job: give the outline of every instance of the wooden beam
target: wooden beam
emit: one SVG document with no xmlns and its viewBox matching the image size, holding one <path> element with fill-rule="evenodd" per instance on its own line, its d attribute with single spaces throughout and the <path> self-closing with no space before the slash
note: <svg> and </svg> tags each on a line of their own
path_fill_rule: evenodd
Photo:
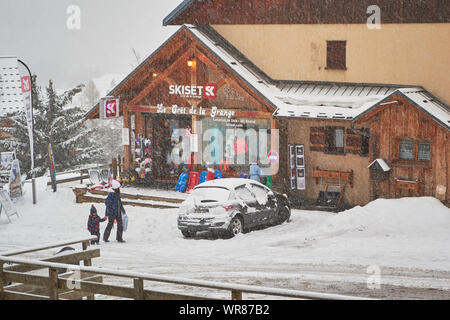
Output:
<svg viewBox="0 0 450 320">
<path fill-rule="evenodd" d="M 91 237 L 87 237 L 80 239 L 76 239 L 69 241 L 62 242 L 56 243 L 49 245 L 35 247 L 21 250 L 10 251 L 8 252 L 0 253 L 0 255 L 6 257 L 18 255 L 28 253 L 46 250 L 55 248 L 60 247 L 68 246 L 69 245 L 81 243 L 85 241 L 89 241 L 97 238 L 94 236 L 89 236 Z"/>
<path fill-rule="evenodd" d="M 135 294 L 135 300 L 145 300 L 144 284 L 144 280 L 142 278 L 138 278 L 133 280 L 134 284 Z"/>
<path fill-rule="evenodd" d="M 132 105 L 133 105 L 137 104 L 143 100 L 152 90 L 169 76 L 176 68 L 180 63 L 186 61 L 190 54 L 190 52 L 188 51 L 182 55 L 170 66 L 161 74 L 155 79 L 152 81 L 138 94 L 127 104 Z"/>
<path fill-rule="evenodd" d="M 76 181 L 82 179 L 89 179 L 89 175 L 81 175 L 81 176 L 69 178 L 58 180 L 57 179 L 56 184 L 58 184 L 70 182 Z M 47 182 L 47 186 L 53 185 L 52 184 L 52 182 Z"/>
<path fill-rule="evenodd" d="M 100 249 L 96 248 L 98 249 L 93 249 L 71 253 L 44 259 L 40 261 L 48 262 L 63 263 L 69 264 L 74 263 L 81 261 L 95 258 L 100 257 Z M 31 264 L 29 265 L 17 265 L 6 267 L 4 271 L 24 272 L 28 272 L 45 268 L 41 266 Z"/>
<path fill-rule="evenodd" d="M 123 193 L 121 193 L 121 198 L 126 199 L 133 199 L 159 201 L 173 203 L 181 203 L 184 201 L 183 199 L 169 198 L 153 196 L 149 196 L 141 195 L 140 194 L 134 195 Z M 106 196 L 110 192 L 99 190 L 88 190 L 86 191 L 95 195 L 102 195 Z"/>
<path fill-rule="evenodd" d="M 235 112 L 235 116 L 231 118 L 249 118 L 268 119 L 272 119 L 272 113 L 268 112 L 260 111 L 252 111 L 236 109 L 225 109 L 227 110 Z M 160 114 L 164 114 L 158 112 L 158 107 L 154 106 L 134 105 L 135 106 L 130 106 L 130 110 L 134 112 L 151 113 Z M 211 116 L 211 108 L 201 108 L 206 111 L 205 116 Z M 173 114 L 168 112 L 165 114 Z M 185 114 L 189 116 L 191 114 Z"/>
<path fill-rule="evenodd" d="M 28 293 L 13 292 L 13 291 L 6 290 L 4 294 L 4 300 L 50 300 L 50 298 L 46 296 L 36 295 Z"/>
<path fill-rule="evenodd" d="M 232 290 L 232 300 L 242 300 L 242 291 Z"/>
</svg>

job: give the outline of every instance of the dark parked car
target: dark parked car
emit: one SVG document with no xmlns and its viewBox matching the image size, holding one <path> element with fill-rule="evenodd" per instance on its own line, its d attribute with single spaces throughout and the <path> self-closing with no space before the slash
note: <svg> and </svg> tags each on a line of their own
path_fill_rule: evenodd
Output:
<svg viewBox="0 0 450 320">
<path fill-rule="evenodd" d="M 240 233 L 247 232 L 266 226 L 281 224 L 290 218 L 291 211 L 288 197 L 272 191 L 262 184 L 253 180 L 236 178 L 226 178 L 206 182 L 196 186 L 188 197 L 181 205 L 178 220 L 178 227 L 186 238 L 194 237 L 197 232 L 209 231 L 218 236 L 225 237 L 232 237 Z"/>
</svg>

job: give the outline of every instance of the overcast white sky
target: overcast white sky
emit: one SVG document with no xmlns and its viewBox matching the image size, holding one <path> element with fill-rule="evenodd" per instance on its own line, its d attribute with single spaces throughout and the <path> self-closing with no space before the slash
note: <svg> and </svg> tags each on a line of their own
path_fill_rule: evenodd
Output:
<svg viewBox="0 0 450 320">
<path fill-rule="evenodd" d="M 162 20 L 183 0 L 17 0 L 0 0 L 0 56 L 11 55 L 16 56 L 28 64 L 32 72 L 37 74 L 41 85 L 45 85 L 49 79 L 53 80 L 58 88 L 67 88 L 82 83 L 86 83 L 90 79 L 108 73 L 117 73 L 126 74 L 132 70 L 131 66 L 135 61 L 132 51 L 134 47 L 145 58 L 161 45 L 178 27 L 162 27 Z M 80 29 L 71 30 L 67 29 L 67 20 L 74 22 L 73 15 L 66 12 L 71 4 L 80 7 Z"/>
</svg>

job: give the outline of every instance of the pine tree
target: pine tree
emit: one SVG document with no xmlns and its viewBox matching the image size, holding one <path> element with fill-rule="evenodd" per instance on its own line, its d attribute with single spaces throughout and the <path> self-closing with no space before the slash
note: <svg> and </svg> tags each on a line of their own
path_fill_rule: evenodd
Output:
<svg viewBox="0 0 450 320">
<path fill-rule="evenodd" d="M 43 100 L 40 87 L 36 86 L 36 76 L 33 76 L 33 89 L 32 94 L 34 118 L 34 146 L 35 172 L 38 177 L 47 171 L 49 166 L 48 149 L 49 142 L 52 146 L 56 169 L 62 171 L 86 164 L 96 162 L 101 152 L 98 142 L 90 137 L 93 129 L 87 129 L 84 124 L 84 112 L 78 107 L 67 107 L 74 95 L 81 91 L 81 85 L 75 88 L 58 95 L 51 80 L 46 90 L 45 97 Z M 31 164 L 30 148 L 25 113 L 21 112 L 13 117 L 14 125 L 13 135 L 18 139 L 18 144 L 16 152 L 17 156 L 21 162 L 22 171 L 30 174 Z"/>
</svg>

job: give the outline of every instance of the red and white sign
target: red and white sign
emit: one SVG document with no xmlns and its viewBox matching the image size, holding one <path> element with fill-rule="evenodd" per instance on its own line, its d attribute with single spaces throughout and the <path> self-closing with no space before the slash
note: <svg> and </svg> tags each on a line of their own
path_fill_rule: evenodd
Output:
<svg viewBox="0 0 450 320">
<path fill-rule="evenodd" d="M 217 96 L 217 84 L 213 83 L 209 83 L 202 86 L 180 85 L 173 85 L 169 86 L 169 95 L 175 95 L 179 96 L 183 98 L 210 99 L 215 99 Z"/>
<path fill-rule="evenodd" d="M 119 117 L 120 112 L 119 105 L 119 99 L 105 98 L 102 101 L 100 118 L 105 119 L 114 118 Z"/>
<path fill-rule="evenodd" d="M 31 169 L 34 170 L 34 154 L 33 121 L 33 117 L 32 94 L 31 90 L 32 88 L 31 73 L 27 66 L 20 60 L 17 60 L 18 71 L 19 71 L 21 81 L 21 85 L 23 100 L 24 108 L 27 121 L 27 126 L 29 137 L 30 144 L 31 162 Z"/>
<path fill-rule="evenodd" d="M 211 83 L 207 84 L 205 84 L 204 88 L 204 92 L 203 97 L 206 99 L 215 99 L 217 96 L 217 84 Z"/>
<path fill-rule="evenodd" d="M 21 76 L 21 81 L 22 93 L 25 93 L 31 91 L 31 80 L 30 76 L 23 76 L 22 78 Z"/>
</svg>

